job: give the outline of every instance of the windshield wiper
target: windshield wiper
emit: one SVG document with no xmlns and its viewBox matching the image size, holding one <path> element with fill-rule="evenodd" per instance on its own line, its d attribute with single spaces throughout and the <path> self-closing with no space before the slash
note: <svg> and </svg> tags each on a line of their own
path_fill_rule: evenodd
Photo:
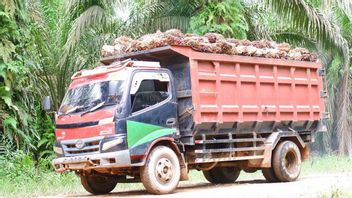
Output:
<svg viewBox="0 0 352 198">
<path fill-rule="evenodd" d="M 94 106 L 88 110 L 84 112 L 80 115 L 81 117 L 88 113 L 90 113 L 99 109 L 105 106 L 115 105 L 115 103 L 110 103 L 102 102 Z"/>
<path fill-rule="evenodd" d="M 71 113 L 75 112 L 76 111 L 83 106 L 76 106 L 71 109 L 62 114 L 59 115 L 58 118 L 62 117 L 60 116 L 65 116 L 70 114 Z"/>
</svg>

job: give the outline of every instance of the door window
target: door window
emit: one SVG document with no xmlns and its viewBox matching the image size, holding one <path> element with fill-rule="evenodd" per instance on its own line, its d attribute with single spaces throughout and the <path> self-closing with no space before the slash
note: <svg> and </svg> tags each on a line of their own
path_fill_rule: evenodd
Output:
<svg viewBox="0 0 352 198">
<path fill-rule="evenodd" d="M 139 85 L 137 91 L 133 91 L 133 93 L 131 89 L 131 100 L 132 108 L 131 106 L 132 111 L 131 112 L 133 113 L 144 109 L 162 102 L 167 99 L 170 95 L 169 90 L 169 81 L 167 81 L 159 79 L 151 79 L 145 78 L 147 79 L 138 79 L 138 81 L 136 81 Z"/>
</svg>

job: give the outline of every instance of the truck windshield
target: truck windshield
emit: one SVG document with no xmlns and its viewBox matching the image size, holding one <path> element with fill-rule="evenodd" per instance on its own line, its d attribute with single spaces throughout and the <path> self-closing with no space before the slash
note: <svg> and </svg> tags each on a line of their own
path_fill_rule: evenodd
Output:
<svg viewBox="0 0 352 198">
<path fill-rule="evenodd" d="M 126 81 L 120 80 L 116 80 L 114 81 L 107 81 L 89 84 L 70 89 L 66 94 L 64 98 L 58 113 L 60 115 L 88 111 L 96 106 L 107 106 L 120 104 L 120 103 L 124 89 L 124 82 Z"/>
</svg>

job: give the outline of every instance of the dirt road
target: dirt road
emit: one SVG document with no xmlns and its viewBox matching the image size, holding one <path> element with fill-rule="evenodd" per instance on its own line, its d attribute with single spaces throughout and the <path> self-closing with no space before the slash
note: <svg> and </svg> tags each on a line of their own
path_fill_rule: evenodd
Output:
<svg viewBox="0 0 352 198">
<path fill-rule="evenodd" d="M 107 195 L 95 197 L 126 197 L 130 198 L 141 197 L 148 197 L 161 198 L 165 197 L 180 198 L 188 197 L 197 198 L 202 198 L 211 197 L 215 198 L 226 197 L 226 198 L 233 197 L 256 197 L 254 198 L 263 197 L 281 197 L 331 197 L 332 194 L 342 194 L 341 197 L 352 196 L 352 172 L 350 173 L 326 174 L 319 174 L 306 176 L 302 176 L 299 181 L 288 183 L 266 183 L 264 179 L 260 178 L 252 180 L 243 180 L 233 184 L 221 185 L 214 185 L 204 182 L 200 183 L 184 182 L 181 183 L 175 193 L 168 195 L 156 196 L 147 194 L 146 190 L 139 190 L 115 191 Z M 68 197 L 92 197 L 90 194 L 76 194 L 67 196 Z"/>
</svg>

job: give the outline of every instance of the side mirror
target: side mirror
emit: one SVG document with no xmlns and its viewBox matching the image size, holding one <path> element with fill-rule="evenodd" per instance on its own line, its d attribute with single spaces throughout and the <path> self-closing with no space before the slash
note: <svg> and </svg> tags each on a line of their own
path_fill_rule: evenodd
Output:
<svg viewBox="0 0 352 198">
<path fill-rule="evenodd" d="M 51 100 L 50 96 L 45 96 L 43 100 L 43 107 L 44 111 L 48 112 L 52 111 L 52 107 Z"/>
</svg>

